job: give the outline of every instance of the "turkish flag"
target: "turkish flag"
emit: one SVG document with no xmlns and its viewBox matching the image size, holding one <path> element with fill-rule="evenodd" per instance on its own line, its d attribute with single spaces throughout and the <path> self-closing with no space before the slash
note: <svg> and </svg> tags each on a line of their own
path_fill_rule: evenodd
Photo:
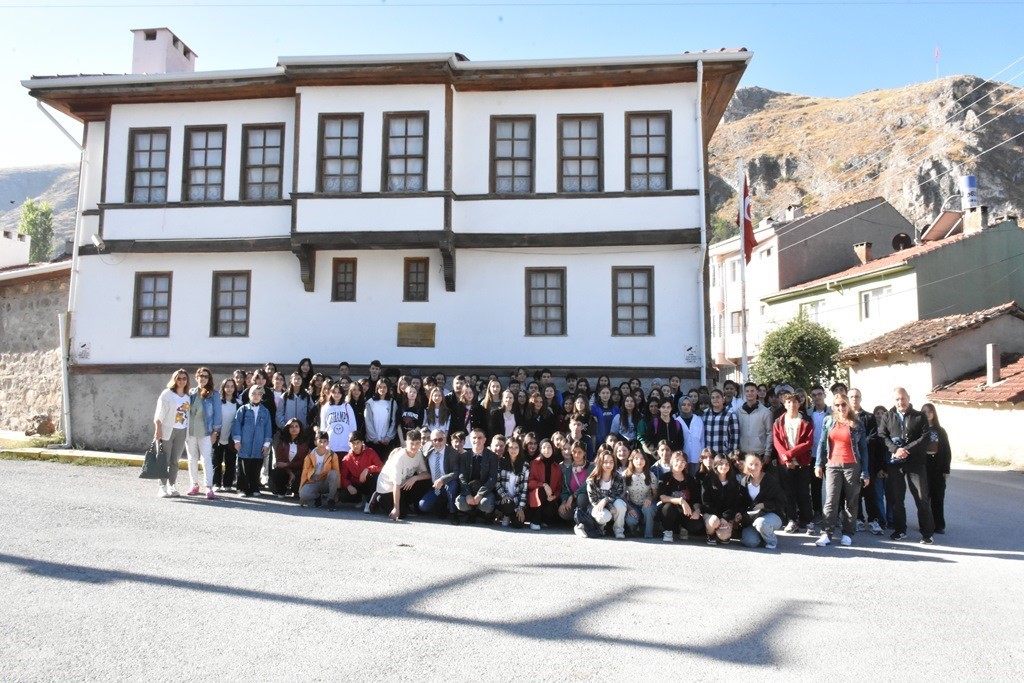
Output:
<svg viewBox="0 0 1024 683">
<path fill-rule="evenodd" d="M 749 263 L 751 259 L 753 249 L 756 245 L 756 241 L 754 237 L 752 218 L 752 209 L 747 178 L 744 173 L 743 182 L 743 189 L 742 208 L 741 215 L 738 217 L 737 224 L 740 228 L 743 236 L 743 248 L 745 263 Z"/>
</svg>

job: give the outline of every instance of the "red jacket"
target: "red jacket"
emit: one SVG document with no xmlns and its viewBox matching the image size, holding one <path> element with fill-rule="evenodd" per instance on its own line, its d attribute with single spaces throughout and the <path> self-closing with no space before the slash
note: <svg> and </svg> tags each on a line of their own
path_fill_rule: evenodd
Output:
<svg viewBox="0 0 1024 683">
<path fill-rule="evenodd" d="M 545 480 L 545 468 L 542 457 L 538 457 L 530 463 L 530 469 L 528 481 L 528 507 L 533 508 L 539 507 L 547 500 L 543 490 L 544 483 L 549 485 L 556 502 L 560 502 L 562 483 L 562 464 L 551 458 L 551 480 Z"/>
<path fill-rule="evenodd" d="M 368 469 L 370 475 L 379 473 L 383 465 L 378 455 L 372 448 L 364 447 L 361 453 L 357 455 L 350 451 L 341 461 L 340 470 L 341 487 L 346 488 L 359 483 L 361 474 L 364 469 Z"/>
<path fill-rule="evenodd" d="M 778 455 L 780 463 L 785 466 L 792 460 L 796 461 L 799 466 L 810 466 L 812 459 L 811 454 L 813 443 L 813 436 L 814 432 L 813 423 L 805 417 L 801 416 L 801 423 L 798 431 L 796 443 L 792 450 L 788 446 L 788 439 L 785 426 L 785 413 L 774 422 L 773 429 L 773 439 L 775 451 Z"/>
</svg>

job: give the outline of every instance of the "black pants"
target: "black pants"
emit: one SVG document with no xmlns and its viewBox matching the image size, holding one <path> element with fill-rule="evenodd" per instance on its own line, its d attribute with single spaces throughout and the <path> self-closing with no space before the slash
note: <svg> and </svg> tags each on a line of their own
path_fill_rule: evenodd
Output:
<svg viewBox="0 0 1024 683">
<path fill-rule="evenodd" d="M 272 492 L 277 495 L 285 495 L 289 493 L 297 495 L 302 472 L 297 472 L 288 468 L 279 468 L 275 467 L 271 470 L 269 483 Z M 294 472 L 294 478 L 289 486 L 289 472 Z"/>
<path fill-rule="evenodd" d="M 944 501 L 947 482 L 943 473 L 929 461 L 927 472 L 931 506 L 934 525 L 936 530 L 945 530 L 946 525 L 944 515 Z M 930 460 L 933 456 L 929 456 Z"/>
<path fill-rule="evenodd" d="M 867 486 L 862 487 L 861 492 L 861 499 L 863 503 L 867 522 L 876 521 L 883 526 L 886 521 L 882 517 L 878 504 L 876 488 L 874 487 L 885 485 L 879 481 L 876 475 L 873 473 Z"/>
<path fill-rule="evenodd" d="M 230 438 L 227 444 L 222 444 L 218 443 L 214 447 L 212 455 L 213 473 L 213 482 L 214 486 L 219 487 L 223 486 L 230 487 L 234 485 L 236 473 L 236 463 L 237 457 L 234 448 L 234 443 Z"/>
<path fill-rule="evenodd" d="M 260 478 L 263 461 L 262 457 L 258 458 L 242 458 L 238 458 L 239 468 L 239 477 L 238 487 L 241 492 L 251 495 L 257 492 L 260 488 Z"/>
<path fill-rule="evenodd" d="M 543 501 L 539 507 L 529 507 L 527 513 L 530 524 L 553 524 L 559 520 L 558 509 L 561 503 L 560 498 L 557 498 L 553 501 Z M 544 491 L 541 491 L 542 496 Z"/>
<path fill-rule="evenodd" d="M 513 528 L 521 528 L 525 525 L 517 518 L 517 503 L 513 500 L 509 500 L 506 502 L 499 502 L 496 506 L 496 510 L 509 519 Z M 557 516 L 557 506 L 556 508 L 556 518 Z"/>
<path fill-rule="evenodd" d="M 663 530 L 678 533 L 681 529 L 685 529 L 690 534 L 699 535 L 704 532 L 704 524 L 702 518 L 694 520 L 683 514 L 683 510 L 680 506 L 670 503 L 659 503 L 657 517 L 660 518 Z"/>
<path fill-rule="evenodd" d="M 347 488 L 343 486 L 339 486 L 338 493 L 339 502 L 346 502 L 351 503 L 360 502 L 372 496 L 376 489 L 379 473 L 375 473 L 368 475 L 365 481 L 361 483 L 355 482 L 351 484 L 356 490 L 355 494 L 350 493 Z M 403 491 L 402 498 L 405 498 L 406 492 Z"/>
<path fill-rule="evenodd" d="M 814 517 L 811 494 L 812 482 L 820 487 L 820 482 L 814 480 L 811 466 L 798 466 L 792 469 L 780 465 L 777 469 L 779 480 L 787 496 L 786 505 L 786 515 L 789 520 L 797 521 L 800 527 L 806 527 Z"/>
<path fill-rule="evenodd" d="M 811 475 L 810 482 L 811 500 L 813 512 L 812 521 L 818 522 L 822 519 L 823 503 L 823 492 L 824 478 L 819 480 Z"/>
<path fill-rule="evenodd" d="M 428 480 L 421 480 L 414 483 L 410 490 L 403 489 L 400 493 L 400 501 L 399 518 L 404 520 L 410 511 L 418 512 L 418 502 L 432 486 L 432 482 Z M 389 515 L 395 505 L 393 493 L 389 492 L 384 494 L 377 494 L 376 505 L 377 510 Z"/>
<path fill-rule="evenodd" d="M 907 533 L 907 523 L 905 501 L 906 492 L 909 488 L 917 508 L 919 528 L 923 537 L 932 537 L 935 528 L 932 512 L 928 477 L 925 464 L 890 464 L 888 472 L 893 487 L 894 501 L 894 521 L 895 531 L 902 533 Z"/>
</svg>

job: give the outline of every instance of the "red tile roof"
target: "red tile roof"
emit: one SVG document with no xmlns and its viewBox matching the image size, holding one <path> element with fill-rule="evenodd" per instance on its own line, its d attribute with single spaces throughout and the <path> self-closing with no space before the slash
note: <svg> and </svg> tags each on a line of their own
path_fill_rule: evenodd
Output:
<svg viewBox="0 0 1024 683">
<path fill-rule="evenodd" d="M 973 313 L 947 316 L 912 322 L 863 343 L 843 349 L 832 358 L 838 361 L 846 361 L 868 356 L 880 356 L 894 353 L 922 351 L 964 331 L 977 327 L 992 319 L 1008 314 L 1024 319 L 1024 311 L 1013 301 L 1005 304 Z"/>
<path fill-rule="evenodd" d="M 929 242 L 896 252 L 830 275 L 793 286 L 772 295 L 772 298 L 785 294 L 793 293 L 823 285 L 830 282 L 836 282 L 906 264 L 913 259 L 953 244 L 969 239 L 975 235 L 984 233 L 979 232 L 968 234 L 959 234 L 939 241 Z"/>
<path fill-rule="evenodd" d="M 929 400 L 969 402 L 996 402 L 1019 403 L 1024 402 L 1024 354 L 1002 354 L 1001 358 L 1002 368 L 1000 373 L 1001 381 L 991 386 L 986 384 L 986 368 L 982 367 L 966 374 L 954 381 L 938 388 L 928 395 Z"/>
</svg>

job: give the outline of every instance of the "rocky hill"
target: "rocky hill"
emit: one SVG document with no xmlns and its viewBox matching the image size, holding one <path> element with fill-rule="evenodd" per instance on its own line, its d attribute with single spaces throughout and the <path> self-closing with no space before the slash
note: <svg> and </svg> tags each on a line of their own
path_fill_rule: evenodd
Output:
<svg viewBox="0 0 1024 683">
<path fill-rule="evenodd" d="M 1024 136 L 1010 140 L 1024 130 L 1024 90 L 970 76 L 955 76 L 893 90 L 877 90 L 842 99 L 814 98 L 751 87 L 738 90 L 712 142 L 708 177 L 716 237 L 735 233 L 736 159 L 745 158 L 753 192 L 755 221 L 770 214 L 779 218 L 789 204 L 801 204 L 809 214 L 876 196 L 885 197 L 916 226 L 928 225 L 955 189 L 958 175 L 977 174 L 981 200 L 995 213 L 1018 213 L 1024 206 Z M 77 165 L 0 170 L 0 226 L 7 230 L 16 227 L 21 203 L 28 197 L 51 202 L 55 211 L 55 245 L 58 250 L 73 231 L 77 183 Z"/>
<path fill-rule="evenodd" d="M 808 213 L 830 209 L 874 196 L 884 197 L 918 227 L 930 223 L 946 199 L 955 192 L 958 175 L 978 175 L 981 202 L 995 213 L 1018 213 L 1024 205 L 1024 136 L 1010 140 L 1024 130 L 1024 90 L 968 76 L 955 76 L 893 90 L 878 90 L 843 99 L 813 98 L 755 88 L 739 89 L 712 141 L 709 168 L 714 223 L 718 237 L 735 231 L 737 158 L 744 158 L 752 189 L 755 221 L 767 215 L 780 217 L 789 204 L 801 204 Z M 960 207 L 954 199 L 946 207 Z"/>
</svg>

